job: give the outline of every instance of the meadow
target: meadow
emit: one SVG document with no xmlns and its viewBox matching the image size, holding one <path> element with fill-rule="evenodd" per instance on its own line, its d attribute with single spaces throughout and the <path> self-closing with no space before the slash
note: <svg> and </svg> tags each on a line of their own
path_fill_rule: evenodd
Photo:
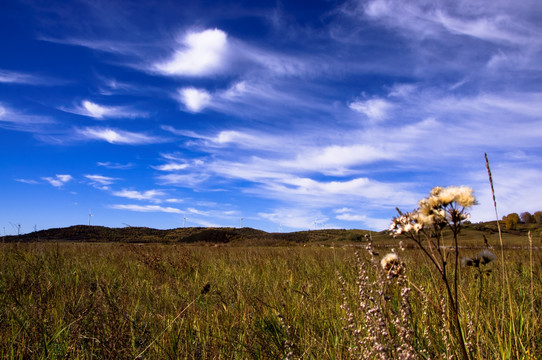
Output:
<svg viewBox="0 0 542 360">
<path fill-rule="evenodd" d="M 420 250 L 409 247 L 400 251 L 396 238 L 367 249 L 367 242 L 328 242 L 267 246 L 242 244 L 149 244 L 57 242 L 0 244 L 0 359 L 321 359 L 384 358 L 455 359 L 461 357 L 456 340 L 450 333 L 442 285 L 432 265 Z M 542 359 L 542 327 L 537 315 L 541 310 L 542 293 L 540 239 L 531 247 L 527 237 L 515 241 L 524 248 L 504 250 L 504 267 L 498 259 L 479 267 L 459 266 L 459 288 L 460 318 L 471 359 Z M 382 270 L 380 261 L 395 243 L 403 274 L 397 278 Z M 480 249 L 461 249 L 461 255 L 475 257 Z M 486 246 L 478 237 L 470 242 Z M 506 284 L 502 280 L 502 270 L 506 272 Z"/>
</svg>

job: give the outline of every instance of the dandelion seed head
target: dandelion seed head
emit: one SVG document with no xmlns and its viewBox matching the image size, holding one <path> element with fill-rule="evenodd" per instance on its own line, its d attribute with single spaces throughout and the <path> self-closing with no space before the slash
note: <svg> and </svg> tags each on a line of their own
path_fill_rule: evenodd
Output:
<svg viewBox="0 0 542 360">
<path fill-rule="evenodd" d="M 389 253 L 382 258 L 380 263 L 383 270 L 387 273 L 388 277 L 397 277 L 403 273 L 404 269 L 404 265 L 401 261 L 397 253 L 393 252 Z"/>
<path fill-rule="evenodd" d="M 399 256 L 395 253 L 387 253 L 381 260 L 381 267 L 385 270 L 389 270 L 390 267 L 396 265 L 400 263 L 399 258 Z"/>
</svg>

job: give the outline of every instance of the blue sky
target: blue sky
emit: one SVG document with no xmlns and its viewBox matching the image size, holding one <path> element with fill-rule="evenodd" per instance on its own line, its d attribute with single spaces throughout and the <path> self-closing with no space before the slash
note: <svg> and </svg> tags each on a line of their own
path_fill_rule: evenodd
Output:
<svg viewBox="0 0 542 360">
<path fill-rule="evenodd" d="M 1 190 L 0 225 L 7 234 L 41 229 L 88 223 L 90 209 L 92 225 L 170 228 L 185 226 L 247 226 L 273 232 L 329 228 L 385 229 L 398 208 L 410 211 L 434 186 L 465 185 L 474 188 L 479 204 L 472 209 L 472 221 L 495 219 L 483 153 L 490 157 L 500 213 L 542 210 L 542 4 L 538 1 L 421 1 L 385 0 L 363 1 L 56 1 L 9 0 L 0 5 L 0 141 Z"/>
</svg>

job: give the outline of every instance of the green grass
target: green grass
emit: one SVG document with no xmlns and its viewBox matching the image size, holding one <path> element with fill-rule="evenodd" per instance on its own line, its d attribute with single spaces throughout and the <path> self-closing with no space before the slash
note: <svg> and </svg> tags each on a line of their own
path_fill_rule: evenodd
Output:
<svg viewBox="0 0 542 360">
<path fill-rule="evenodd" d="M 94 358 L 133 359 L 137 357 L 153 359 L 282 359 L 292 350 L 291 358 L 322 359 L 350 359 L 355 338 L 345 330 L 343 303 L 337 272 L 341 273 L 348 285 L 346 290 L 355 311 L 357 298 L 355 248 L 338 243 L 333 246 L 238 246 L 90 243 L 50 243 L 0 244 L 0 359 L 89 359 Z M 535 250 L 532 279 L 528 250 L 506 250 L 506 267 L 511 285 L 511 306 L 515 311 L 501 317 L 501 268 L 497 262 L 488 265 L 492 272 L 484 278 L 482 296 L 479 296 L 479 280 L 472 268 L 461 268 L 461 289 L 462 321 L 467 324 L 479 314 L 477 327 L 471 337 L 473 358 L 542 358 L 542 327 L 536 316 L 542 310 L 541 253 Z M 442 291 L 433 271 L 418 251 L 408 248 L 401 256 L 406 265 L 407 277 L 416 288 L 424 289 L 424 296 L 413 287 L 411 294 L 411 325 L 414 332 L 413 345 L 419 357 L 441 358 L 446 352 L 439 307 Z M 394 296 L 384 300 L 391 316 L 399 304 L 397 291 L 389 291 Z M 375 268 L 367 266 L 371 279 L 378 279 Z M 362 249 L 361 256 L 369 264 L 369 255 Z M 484 244 L 482 239 L 472 239 L 473 243 Z M 466 256 L 478 251 L 465 249 Z M 201 294 L 207 283 L 210 291 Z M 381 257 L 387 250 L 378 248 Z M 529 245 L 525 236 L 522 244 Z"/>
</svg>

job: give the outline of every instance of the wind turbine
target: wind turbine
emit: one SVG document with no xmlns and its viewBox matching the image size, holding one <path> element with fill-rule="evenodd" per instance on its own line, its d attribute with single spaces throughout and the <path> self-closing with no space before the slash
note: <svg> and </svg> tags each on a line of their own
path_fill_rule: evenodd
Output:
<svg viewBox="0 0 542 360">
<path fill-rule="evenodd" d="M 19 222 L 19 224 L 15 224 L 11 222 L 9 222 L 12 226 L 13 228 L 17 230 L 17 234 L 19 237 L 20 233 L 21 225 Z"/>
<path fill-rule="evenodd" d="M 185 215 L 183 218 L 183 228 L 187 227 L 186 226 L 186 222 L 187 218 Z"/>
<path fill-rule="evenodd" d="M 243 222 L 244 218 L 242 216 L 240 219 L 240 228 L 244 227 L 243 226 Z"/>
<path fill-rule="evenodd" d="M 89 215 L 89 220 L 88 224 L 90 227 L 91 223 L 91 217 L 93 216 L 90 209 L 89 208 L 89 213 L 88 217 Z"/>
</svg>

